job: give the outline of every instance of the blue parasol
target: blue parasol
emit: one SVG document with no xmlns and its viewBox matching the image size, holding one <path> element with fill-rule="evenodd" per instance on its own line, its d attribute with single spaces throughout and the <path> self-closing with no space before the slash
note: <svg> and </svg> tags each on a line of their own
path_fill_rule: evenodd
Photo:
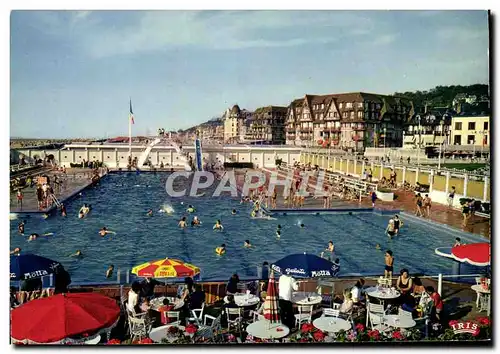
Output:
<svg viewBox="0 0 500 354">
<path fill-rule="evenodd" d="M 58 268 L 62 268 L 62 266 L 59 262 L 43 257 L 32 254 L 24 254 L 20 255 L 10 255 L 10 280 L 23 280 L 37 278 L 58 272 Z"/>
<path fill-rule="evenodd" d="M 292 276 L 296 278 L 304 278 L 325 277 L 334 276 L 335 274 L 336 266 L 328 260 L 312 254 L 302 253 L 304 254 L 291 254 L 272 264 L 271 268 L 278 273 Z"/>
</svg>

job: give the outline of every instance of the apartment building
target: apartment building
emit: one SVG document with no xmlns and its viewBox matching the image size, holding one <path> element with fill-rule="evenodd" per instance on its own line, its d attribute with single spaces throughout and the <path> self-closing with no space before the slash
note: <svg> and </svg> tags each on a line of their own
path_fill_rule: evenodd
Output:
<svg viewBox="0 0 500 354">
<path fill-rule="evenodd" d="M 450 144 L 455 145 L 466 145 L 485 146 L 489 146 L 490 142 L 490 116 L 454 116 L 451 120 L 451 139 Z"/>
<path fill-rule="evenodd" d="M 447 110 L 431 110 L 425 113 L 418 113 L 412 116 L 406 125 L 404 131 L 403 148 L 423 148 L 431 146 L 439 146 L 443 144 L 450 144 L 451 126 L 452 117 L 454 113 Z"/>
<path fill-rule="evenodd" d="M 275 106 L 258 107 L 254 112 L 248 126 L 245 137 L 245 140 L 259 141 L 264 143 L 277 145 L 284 144 L 286 139 L 285 134 L 285 122 L 287 111 L 287 107 Z"/>
<path fill-rule="evenodd" d="M 413 114 L 413 103 L 406 98 L 359 92 L 323 95 L 306 95 L 302 98 L 293 100 L 288 107 L 286 119 L 286 143 L 292 145 L 326 145 L 338 148 L 357 150 L 361 150 L 366 147 L 402 146 L 403 126 Z"/>
</svg>

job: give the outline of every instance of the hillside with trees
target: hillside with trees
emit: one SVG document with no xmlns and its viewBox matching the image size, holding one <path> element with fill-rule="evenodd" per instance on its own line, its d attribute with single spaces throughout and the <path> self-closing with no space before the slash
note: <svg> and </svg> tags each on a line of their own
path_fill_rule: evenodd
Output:
<svg viewBox="0 0 500 354">
<path fill-rule="evenodd" d="M 463 86 L 459 85 L 443 86 L 438 86 L 427 91 L 403 92 L 402 93 L 398 92 L 394 93 L 394 96 L 400 96 L 408 98 L 412 100 L 415 107 L 423 107 L 426 105 L 433 107 L 445 107 L 452 108 L 454 99 L 460 94 L 465 94 L 469 96 L 476 96 L 478 100 L 489 100 L 489 90 L 488 85 L 482 84 L 473 84 L 475 85 Z"/>
</svg>

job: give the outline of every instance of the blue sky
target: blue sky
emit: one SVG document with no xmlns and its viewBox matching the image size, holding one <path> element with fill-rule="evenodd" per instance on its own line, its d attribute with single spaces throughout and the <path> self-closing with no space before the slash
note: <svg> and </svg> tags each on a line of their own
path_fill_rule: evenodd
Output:
<svg viewBox="0 0 500 354">
<path fill-rule="evenodd" d="M 134 134 L 154 133 L 159 126 L 169 130 L 189 127 L 221 114 L 227 107 L 237 103 L 242 108 L 252 109 L 267 105 L 288 105 L 290 101 L 305 94 L 362 91 L 391 94 L 396 91 L 429 89 L 437 85 L 488 83 L 488 24 L 486 11 L 317 11 L 14 11 L 11 15 L 11 137 L 102 137 L 128 134 L 128 103 L 131 96 L 135 115 Z"/>
</svg>

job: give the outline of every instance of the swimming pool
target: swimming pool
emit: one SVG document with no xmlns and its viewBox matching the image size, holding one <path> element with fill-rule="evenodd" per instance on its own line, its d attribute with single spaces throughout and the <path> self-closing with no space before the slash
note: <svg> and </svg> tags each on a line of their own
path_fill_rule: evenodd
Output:
<svg viewBox="0 0 500 354">
<path fill-rule="evenodd" d="M 276 220 L 256 220 L 250 218 L 250 206 L 240 204 L 239 199 L 226 196 L 208 198 L 215 186 L 207 191 L 207 197 L 170 198 L 164 190 L 168 173 L 109 173 L 98 187 L 85 190 L 83 195 L 66 203 L 68 215 L 65 219 L 58 214 L 45 220 L 35 214 L 26 219 L 25 234 L 54 232 L 53 236 L 29 242 L 17 233 L 18 220 L 11 220 L 11 247 L 21 247 L 24 252 L 30 252 L 60 261 L 72 275 L 73 282 L 104 282 L 107 267 L 112 263 L 116 268 L 129 269 L 144 262 L 165 257 L 178 258 L 201 267 L 203 280 L 226 279 L 235 271 L 243 278 L 256 277 L 257 267 L 264 261 L 272 262 L 292 253 L 304 252 L 318 254 L 326 247 L 329 240 L 333 240 L 341 266 L 340 274 L 383 274 L 385 249 L 391 249 L 395 257 L 394 272 L 406 267 L 413 273 L 436 274 L 440 272 L 450 273 L 452 261 L 436 255 L 433 250 L 437 247 L 452 245 L 457 234 L 468 242 L 478 242 L 481 237 L 407 218 L 400 236 L 390 241 L 384 232 L 389 216 L 372 213 L 345 213 L 318 215 L 296 215 L 278 216 Z M 189 221 L 195 214 L 203 221 L 202 227 L 179 229 L 177 225 L 179 220 L 185 214 Z M 91 204 L 94 210 L 84 219 L 77 219 L 78 210 L 83 203 Z M 171 204 L 176 212 L 172 217 L 157 212 L 163 204 Z M 97 232 L 104 226 L 118 233 L 101 238 Z M 227 245 L 227 253 L 223 256 L 216 256 L 214 249 L 222 243 Z M 212 227 L 216 219 L 221 219 L 224 226 L 224 232 L 213 231 Z M 188 214 L 184 211 L 190 203 L 198 210 L 193 214 Z M 79 248 L 85 255 L 80 259 L 70 257 Z M 279 223 L 282 227 L 282 236 L 278 240 L 274 234 Z M 248 238 L 255 247 L 246 250 L 242 244 Z M 186 184 L 179 178 L 174 188 L 179 189 Z M 478 268 L 468 267 L 461 272 L 477 272 Z M 149 208 L 154 209 L 154 216 L 150 217 L 145 214 Z M 381 251 L 374 248 L 377 243 L 381 244 Z M 230 215 L 233 208 L 239 212 L 235 215 Z M 299 223 L 305 223 L 305 228 L 298 227 Z"/>
</svg>

